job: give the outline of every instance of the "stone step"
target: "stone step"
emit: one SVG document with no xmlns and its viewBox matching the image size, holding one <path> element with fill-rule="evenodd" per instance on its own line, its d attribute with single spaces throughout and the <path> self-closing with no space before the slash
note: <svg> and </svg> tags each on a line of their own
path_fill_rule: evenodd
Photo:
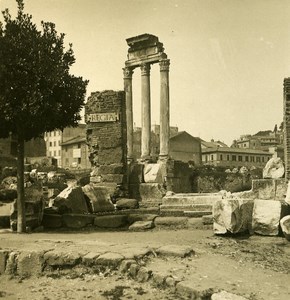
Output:
<svg viewBox="0 0 290 300">
<path fill-rule="evenodd" d="M 214 202 L 218 200 L 222 199 L 222 195 L 214 193 L 203 193 L 205 194 L 199 193 L 192 193 L 188 194 L 175 194 L 171 196 L 167 196 L 163 197 L 162 202 L 162 204 L 167 205 L 177 205 L 196 204 L 206 204 L 213 205 Z"/>
<path fill-rule="evenodd" d="M 188 211 L 173 209 L 165 209 L 160 211 L 160 216 L 172 216 L 179 217 L 183 216 L 195 218 L 197 217 L 201 217 L 205 215 L 209 215 L 212 214 L 212 211 Z"/>
<path fill-rule="evenodd" d="M 212 211 L 212 205 L 208 204 L 185 204 L 183 205 L 160 205 L 160 211 L 168 209 L 173 209 L 187 211 Z"/>
</svg>

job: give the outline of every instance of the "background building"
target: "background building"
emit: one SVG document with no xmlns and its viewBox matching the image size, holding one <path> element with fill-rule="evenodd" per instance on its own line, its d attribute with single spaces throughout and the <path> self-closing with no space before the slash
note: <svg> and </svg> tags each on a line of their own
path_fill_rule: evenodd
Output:
<svg viewBox="0 0 290 300">
<path fill-rule="evenodd" d="M 80 124 L 76 127 L 67 127 L 62 130 L 64 131 L 58 130 L 56 130 L 51 132 L 47 132 L 44 134 L 44 138 L 46 143 L 46 156 L 49 157 L 55 158 L 57 161 L 57 165 L 62 168 L 62 151 L 61 144 L 76 137 L 81 137 L 79 136 L 85 137 L 86 135 L 86 125 L 84 124 Z"/>
<path fill-rule="evenodd" d="M 208 148 L 202 149 L 202 160 L 203 164 L 207 165 L 220 166 L 228 168 L 239 167 L 245 166 L 249 168 L 251 167 L 264 168 L 268 160 L 272 157 L 272 153 L 260 150 L 252 149 L 247 149 L 227 147 L 218 147 L 214 148 Z"/>
</svg>

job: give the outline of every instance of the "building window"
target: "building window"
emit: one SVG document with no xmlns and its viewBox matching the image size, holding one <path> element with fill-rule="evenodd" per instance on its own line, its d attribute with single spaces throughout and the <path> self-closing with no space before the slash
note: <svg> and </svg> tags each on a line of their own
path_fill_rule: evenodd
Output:
<svg viewBox="0 0 290 300">
<path fill-rule="evenodd" d="M 242 161 L 242 156 L 238 156 L 238 161 L 242 162 L 240 161 Z"/>
<path fill-rule="evenodd" d="M 54 131 L 54 136 L 56 136 L 56 131 Z"/>
<path fill-rule="evenodd" d="M 248 162 L 249 161 L 249 157 L 247 156 L 245 156 L 245 161 Z"/>
<path fill-rule="evenodd" d="M 60 146 L 61 141 L 59 139 L 58 144 Z"/>
<path fill-rule="evenodd" d="M 250 159 L 251 162 L 254 162 L 254 156 L 251 156 Z"/>
<path fill-rule="evenodd" d="M 236 161 L 236 155 L 232 155 L 232 161 Z"/>
<path fill-rule="evenodd" d="M 56 156 L 56 151 L 54 151 L 54 156 Z"/>
<path fill-rule="evenodd" d="M 227 161 L 231 160 L 230 159 L 230 155 L 227 155 Z"/>
<path fill-rule="evenodd" d="M 256 162 L 260 162 L 260 157 L 256 157 Z"/>
<path fill-rule="evenodd" d="M 220 159 L 222 162 L 223 158 L 223 155 L 221 153 L 220 155 Z"/>
<path fill-rule="evenodd" d="M 78 158 L 78 164 L 81 164 L 81 158 Z"/>
<path fill-rule="evenodd" d="M 81 148 L 81 143 L 78 143 L 78 148 Z"/>
<path fill-rule="evenodd" d="M 65 146 L 65 152 L 69 151 L 68 150 L 67 146 L 66 148 Z"/>
<path fill-rule="evenodd" d="M 56 141 L 54 141 L 54 146 L 56 146 Z"/>
<path fill-rule="evenodd" d="M 246 146 L 248 145 L 244 144 L 244 148 L 246 148 Z"/>
<path fill-rule="evenodd" d="M 49 142 L 49 146 L 52 147 L 52 142 Z"/>
<path fill-rule="evenodd" d="M 211 161 L 213 161 L 213 155 L 211 155 Z"/>
<path fill-rule="evenodd" d="M 264 162 L 264 157 L 262 157 L 262 162 Z"/>
<path fill-rule="evenodd" d="M 269 156 L 267 160 L 268 160 L 269 162 L 270 158 Z"/>
</svg>

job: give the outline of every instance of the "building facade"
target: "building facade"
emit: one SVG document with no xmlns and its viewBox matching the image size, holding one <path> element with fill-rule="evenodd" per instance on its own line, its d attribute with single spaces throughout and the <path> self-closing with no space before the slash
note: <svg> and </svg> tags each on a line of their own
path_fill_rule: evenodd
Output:
<svg viewBox="0 0 290 300">
<path fill-rule="evenodd" d="M 272 159 L 272 153 L 260 150 L 250 149 L 246 149 L 227 147 L 217 147 L 215 148 L 208 148 L 202 149 L 202 161 L 204 165 L 222 166 L 227 168 L 240 167 L 244 166 L 248 168 L 253 167 L 253 166 L 259 168 L 264 168 L 268 160 Z"/>
<path fill-rule="evenodd" d="M 91 168 L 91 164 L 89 160 L 89 155 L 88 146 L 86 142 L 86 137 L 80 136 L 73 138 L 62 143 L 61 144 L 61 156 L 62 166 L 63 168 L 76 169 L 87 169 Z"/>
<path fill-rule="evenodd" d="M 46 145 L 46 156 L 49 157 L 53 158 L 57 160 L 57 164 L 59 167 L 63 167 L 62 156 L 62 148 L 61 144 L 76 137 L 82 136 L 85 137 L 86 135 L 86 125 L 84 124 L 80 124 L 76 127 L 66 127 L 63 131 L 59 130 L 56 130 L 51 132 L 47 132 L 44 134 L 44 138 Z"/>
</svg>

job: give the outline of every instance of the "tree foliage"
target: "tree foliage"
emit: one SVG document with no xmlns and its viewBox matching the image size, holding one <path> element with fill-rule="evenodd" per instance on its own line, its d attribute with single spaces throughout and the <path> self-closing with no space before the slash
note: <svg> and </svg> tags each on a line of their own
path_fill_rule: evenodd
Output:
<svg viewBox="0 0 290 300">
<path fill-rule="evenodd" d="M 58 34 L 53 23 L 41 22 L 42 29 L 38 30 L 36 25 L 32 21 L 32 16 L 24 12 L 24 0 L 17 0 L 18 8 L 17 16 L 14 20 L 7 9 L 2 12 L 4 17 L 4 24 L 0 24 L 0 110 L 1 114 L 0 123 L 0 137 L 6 137 L 11 133 L 22 136 L 26 140 L 39 136 L 44 132 L 76 125 L 80 118 L 80 111 L 84 103 L 87 81 L 70 74 L 69 70 L 75 61 L 72 44 L 67 51 L 64 46 L 64 34 Z"/>
</svg>

